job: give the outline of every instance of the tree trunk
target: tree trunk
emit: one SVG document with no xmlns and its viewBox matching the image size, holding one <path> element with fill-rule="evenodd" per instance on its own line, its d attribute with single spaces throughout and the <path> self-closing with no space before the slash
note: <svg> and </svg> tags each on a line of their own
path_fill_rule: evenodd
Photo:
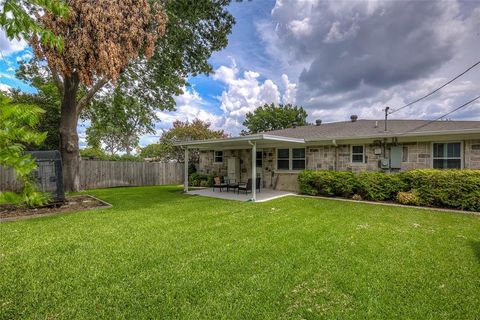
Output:
<svg viewBox="0 0 480 320">
<path fill-rule="evenodd" d="M 65 77 L 64 82 L 64 86 L 63 99 L 61 107 L 60 133 L 61 139 L 61 146 L 60 150 L 62 155 L 64 183 L 65 191 L 80 191 L 80 181 L 79 172 L 80 164 L 79 143 L 77 131 L 78 117 L 76 97 L 79 85 L 78 75 L 74 73 L 69 77 Z"/>
</svg>

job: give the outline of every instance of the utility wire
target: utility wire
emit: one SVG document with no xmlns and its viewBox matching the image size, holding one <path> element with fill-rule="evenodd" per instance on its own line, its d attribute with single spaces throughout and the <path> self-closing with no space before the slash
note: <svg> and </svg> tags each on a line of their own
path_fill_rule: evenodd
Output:
<svg viewBox="0 0 480 320">
<path fill-rule="evenodd" d="M 399 135 L 404 135 L 411 132 L 414 132 L 420 129 L 449 115 L 463 108 L 477 100 L 480 99 L 480 95 L 478 96 L 456 108 L 441 116 L 433 120 L 428 121 L 428 122 L 421 125 L 415 128 L 402 133 Z"/>
<path fill-rule="evenodd" d="M 480 61 L 478 61 L 463 72 L 455 77 L 436 89 L 425 95 L 401 107 L 390 112 L 389 114 L 392 114 L 397 112 L 414 104 L 432 95 L 451 83 L 465 74 L 480 64 Z"/>
</svg>

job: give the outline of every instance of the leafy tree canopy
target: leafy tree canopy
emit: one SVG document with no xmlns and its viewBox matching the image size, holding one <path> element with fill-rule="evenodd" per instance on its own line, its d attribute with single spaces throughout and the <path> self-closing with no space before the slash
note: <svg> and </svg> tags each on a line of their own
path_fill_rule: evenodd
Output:
<svg viewBox="0 0 480 320">
<path fill-rule="evenodd" d="M 226 133 L 222 130 L 214 130 L 210 128 L 211 124 L 199 119 L 195 119 L 191 122 L 187 121 L 183 122 L 179 120 L 174 121 L 172 128 L 164 132 L 160 138 L 159 144 L 154 147 L 147 147 L 146 151 L 141 153 L 142 156 L 147 154 L 151 157 L 157 157 L 162 160 L 167 161 L 172 160 L 182 162 L 184 161 L 184 151 L 179 147 L 174 145 L 176 142 L 194 140 L 201 140 L 227 137 Z M 192 150 L 190 153 L 190 162 L 198 163 L 199 159 L 199 155 L 198 151 Z"/>
<path fill-rule="evenodd" d="M 242 135 L 252 134 L 267 131 L 283 129 L 291 127 L 294 122 L 299 126 L 306 125 L 308 124 L 306 120 L 308 116 L 306 112 L 303 108 L 289 104 L 281 104 L 277 105 L 273 104 L 266 104 L 256 109 L 253 113 L 251 112 L 247 113 L 246 118 L 243 124 L 246 128 L 246 130 L 242 130 Z"/>
<path fill-rule="evenodd" d="M 46 12 L 58 17 L 68 17 L 68 8 L 64 0 L 4 0 L 2 9 L 0 12 L 0 27 L 4 29 L 9 39 L 30 39 L 33 34 L 37 35 L 42 43 L 49 46 L 54 49 L 63 49 L 63 43 L 62 38 L 56 35 L 50 30 L 46 28 L 34 18 Z"/>
<path fill-rule="evenodd" d="M 91 120 L 91 124 L 87 131 L 87 142 L 89 146 L 99 148 L 103 146 L 110 155 L 116 154 L 118 152 L 125 152 L 128 156 L 138 145 L 140 136 L 149 133 L 155 133 L 155 120 L 158 120 L 155 110 L 149 106 L 141 103 L 135 97 L 122 94 L 122 87 L 119 86 L 114 90 L 113 95 L 105 95 L 94 101 L 91 106 L 85 109 L 82 117 Z"/>
<path fill-rule="evenodd" d="M 73 0 L 68 2 L 69 8 L 68 18 L 58 18 L 47 12 L 36 19 L 40 25 L 63 39 L 65 47 L 61 53 L 43 44 L 38 37 L 32 36 L 31 41 L 37 58 L 46 60 L 49 73 L 62 96 L 60 132 L 61 138 L 61 149 L 64 166 L 66 190 L 79 190 L 79 158 L 78 136 L 76 129 L 81 111 L 90 104 L 98 92 L 111 94 L 117 85 L 123 86 L 122 94 L 127 97 L 133 97 L 143 104 L 162 110 L 173 110 L 175 106 L 174 96 L 182 93 L 187 78 L 202 73 L 207 74 L 213 70 L 208 61 L 212 53 L 225 47 L 234 22 L 233 18 L 226 8 L 230 0 L 116 0 L 100 5 L 98 1 L 86 0 Z"/>
</svg>

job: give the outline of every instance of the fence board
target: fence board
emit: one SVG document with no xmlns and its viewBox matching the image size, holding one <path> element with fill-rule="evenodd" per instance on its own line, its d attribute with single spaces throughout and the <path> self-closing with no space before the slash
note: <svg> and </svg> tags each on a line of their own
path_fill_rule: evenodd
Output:
<svg viewBox="0 0 480 320">
<path fill-rule="evenodd" d="M 82 160 L 80 163 L 80 185 L 81 189 L 85 189 L 106 188 L 122 186 L 147 186 L 152 185 L 183 184 L 183 163 L 138 162 L 128 161 L 111 161 L 89 160 Z M 13 170 L 0 167 L 0 191 L 17 191 L 21 189 L 21 184 L 16 178 Z"/>
</svg>

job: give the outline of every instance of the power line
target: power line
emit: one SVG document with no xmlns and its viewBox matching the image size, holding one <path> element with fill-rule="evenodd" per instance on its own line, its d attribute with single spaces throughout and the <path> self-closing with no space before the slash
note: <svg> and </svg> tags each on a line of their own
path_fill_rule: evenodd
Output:
<svg viewBox="0 0 480 320">
<path fill-rule="evenodd" d="M 451 83 L 465 74 L 480 64 L 480 61 L 478 61 L 463 72 L 455 77 L 436 89 L 425 95 L 401 107 L 390 112 L 389 114 L 392 114 L 412 105 L 432 95 Z"/>
<path fill-rule="evenodd" d="M 463 108 L 477 100 L 480 99 L 480 95 L 454 109 L 443 115 L 433 120 L 431 120 L 426 123 L 422 124 L 422 125 L 415 128 L 402 133 L 401 135 L 408 134 L 406 133 L 414 132 L 420 129 L 449 115 Z"/>
</svg>

